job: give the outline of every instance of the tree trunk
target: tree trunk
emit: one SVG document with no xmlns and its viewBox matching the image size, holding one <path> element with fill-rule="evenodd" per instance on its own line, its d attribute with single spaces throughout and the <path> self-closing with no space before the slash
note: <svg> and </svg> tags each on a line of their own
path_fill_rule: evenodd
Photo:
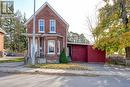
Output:
<svg viewBox="0 0 130 87">
<path fill-rule="evenodd" d="M 126 47 L 125 49 L 126 55 L 126 59 L 130 60 L 130 47 Z"/>
</svg>

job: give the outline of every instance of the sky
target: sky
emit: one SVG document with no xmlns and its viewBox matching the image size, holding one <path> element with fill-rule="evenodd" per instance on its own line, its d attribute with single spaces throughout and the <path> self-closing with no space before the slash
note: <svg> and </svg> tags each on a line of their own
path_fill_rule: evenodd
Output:
<svg viewBox="0 0 130 87">
<path fill-rule="evenodd" d="M 91 34 L 88 28 L 87 19 L 88 16 L 92 22 L 93 26 L 95 26 L 95 21 L 97 17 L 97 15 L 96 15 L 98 11 L 98 9 L 97 8 L 101 6 L 102 0 L 36 0 L 36 10 L 46 2 L 48 2 L 62 17 L 66 20 L 69 25 L 69 31 L 72 31 L 80 34 L 82 33 L 86 36 L 87 40 L 88 38 L 91 42 L 92 38 Z M 14 2 L 14 9 L 15 11 L 19 10 L 23 13 L 21 14 L 26 13 L 26 18 L 28 19 L 33 13 L 33 7 L 34 3 L 32 2 L 35 0 L 13 0 Z"/>
</svg>

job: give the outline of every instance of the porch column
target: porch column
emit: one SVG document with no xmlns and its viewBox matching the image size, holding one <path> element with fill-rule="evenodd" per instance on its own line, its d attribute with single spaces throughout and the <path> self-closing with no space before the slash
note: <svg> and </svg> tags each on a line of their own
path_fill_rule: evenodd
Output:
<svg viewBox="0 0 130 87">
<path fill-rule="evenodd" d="M 63 47 L 64 49 L 66 44 L 65 43 L 65 38 L 63 36 Z"/>
<path fill-rule="evenodd" d="M 58 39 L 56 39 L 55 42 L 55 53 L 57 56 L 58 52 L 57 54 L 58 43 Z"/>
<path fill-rule="evenodd" d="M 29 55 L 32 59 L 32 37 L 29 37 Z"/>
<path fill-rule="evenodd" d="M 30 38 L 28 37 L 27 41 L 28 39 L 28 47 L 27 56 L 30 56 Z"/>
<path fill-rule="evenodd" d="M 38 51 L 38 56 L 40 56 L 40 37 L 38 37 L 37 41 L 38 45 L 37 49 Z"/>
<path fill-rule="evenodd" d="M 45 43 L 46 39 L 45 36 L 43 40 L 44 42 L 44 49 L 43 53 L 44 51 L 44 57 L 46 53 L 46 41 Z"/>
</svg>

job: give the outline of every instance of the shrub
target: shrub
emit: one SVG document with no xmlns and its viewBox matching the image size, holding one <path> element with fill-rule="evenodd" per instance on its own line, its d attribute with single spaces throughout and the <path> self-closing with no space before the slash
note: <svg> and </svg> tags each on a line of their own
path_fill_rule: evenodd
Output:
<svg viewBox="0 0 130 87">
<path fill-rule="evenodd" d="M 68 63 L 68 58 L 66 57 L 66 53 L 64 48 L 60 55 L 60 60 L 59 58 L 60 63 Z"/>
<path fill-rule="evenodd" d="M 124 57 L 118 56 L 112 56 L 106 59 L 109 60 L 106 62 L 110 64 L 121 65 L 125 65 L 125 63 L 126 59 Z"/>
</svg>

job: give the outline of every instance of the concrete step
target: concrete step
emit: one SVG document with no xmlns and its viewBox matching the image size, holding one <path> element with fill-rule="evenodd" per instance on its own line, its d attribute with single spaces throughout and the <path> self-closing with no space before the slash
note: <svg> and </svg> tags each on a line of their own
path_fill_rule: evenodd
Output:
<svg viewBox="0 0 130 87">
<path fill-rule="evenodd" d="M 46 58 L 36 58 L 36 62 L 39 64 L 43 64 L 46 63 Z"/>
</svg>

